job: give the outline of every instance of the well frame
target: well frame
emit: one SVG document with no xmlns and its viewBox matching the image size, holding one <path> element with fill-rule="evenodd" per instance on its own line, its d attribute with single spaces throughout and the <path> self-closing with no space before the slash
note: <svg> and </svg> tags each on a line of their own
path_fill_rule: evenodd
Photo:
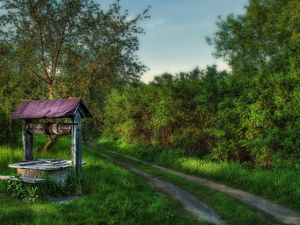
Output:
<svg viewBox="0 0 300 225">
<path fill-rule="evenodd" d="M 17 164 L 11 164 L 10 168 L 16 168 L 19 175 L 23 177 L 38 177 L 38 171 L 36 176 L 32 175 L 29 175 L 31 170 L 33 171 L 32 174 L 35 174 L 33 170 L 52 173 L 63 174 L 58 170 L 64 170 L 65 174 L 70 174 L 69 171 L 70 167 L 76 176 L 81 176 L 82 166 L 82 155 L 81 132 L 81 118 L 87 117 L 91 117 L 91 113 L 80 99 L 59 99 L 55 100 L 35 100 L 23 101 L 14 113 L 13 115 L 13 119 L 22 119 L 22 132 L 23 154 L 23 162 L 39 163 L 39 160 L 34 160 L 33 153 L 33 135 L 36 134 L 49 134 L 48 135 L 57 133 L 59 135 L 71 133 L 71 152 L 72 157 L 70 162 L 70 166 L 53 168 L 50 170 L 42 166 L 31 169 L 30 166 L 20 166 Z M 48 119 L 63 119 L 66 118 L 71 119 L 71 123 L 60 124 L 60 125 L 53 123 L 34 123 L 35 119 L 41 120 Z M 56 124 L 56 129 L 49 129 L 49 126 L 54 128 Z M 43 175 L 43 172 L 39 173 Z"/>
</svg>

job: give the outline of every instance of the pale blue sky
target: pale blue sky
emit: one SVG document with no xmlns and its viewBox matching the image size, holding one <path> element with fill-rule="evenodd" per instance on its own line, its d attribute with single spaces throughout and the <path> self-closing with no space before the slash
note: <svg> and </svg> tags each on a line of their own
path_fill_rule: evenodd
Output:
<svg viewBox="0 0 300 225">
<path fill-rule="evenodd" d="M 244 11 L 244 7 L 248 2 L 248 0 L 119 0 L 124 9 L 128 9 L 130 14 L 134 15 L 142 11 L 150 5 L 151 6 L 150 13 L 151 18 L 140 25 L 145 29 L 146 34 L 139 37 L 140 43 L 140 49 L 138 53 L 140 59 L 149 69 L 142 77 L 143 81 L 147 82 L 153 79 L 154 76 L 166 72 L 177 72 L 190 70 L 198 66 L 203 69 L 208 65 L 217 64 L 219 69 L 228 69 L 227 64 L 220 59 L 216 59 L 212 56 L 213 48 L 206 43 L 205 37 L 213 34 L 217 29 L 215 24 L 219 15 L 225 17 L 230 14 L 242 14 Z M 115 0 L 94 0 L 104 7 L 106 7 Z"/>
<path fill-rule="evenodd" d="M 198 66 L 202 68 L 210 64 L 217 64 L 219 69 L 227 69 L 228 67 L 221 59 L 217 60 L 212 56 L 213 48 L 206 43 L 205 37 L 214 33 L 217 29 L 215 23 L 219 15 L 224 17 L 232 13 L 236 15 L 244 13 L 244 7 L 248 2 L 248 0 L 120 0 L 123 7 L 133 15 L 143 10 L 149 5 L 151 6 L 150 13 L 151 19 L 140 25 L 145 28 L 146 34 L 140 37 L 140 49 L 138 53 L 141 61 L 150 68 L 142 77 L 142 80 L 146 82 L 153 79 L 153 76 L 166 72 L 177 72 L 190 70 Z M 99 3 L 106 5 L 114 0 L 98 0 Z"/>
</svg>

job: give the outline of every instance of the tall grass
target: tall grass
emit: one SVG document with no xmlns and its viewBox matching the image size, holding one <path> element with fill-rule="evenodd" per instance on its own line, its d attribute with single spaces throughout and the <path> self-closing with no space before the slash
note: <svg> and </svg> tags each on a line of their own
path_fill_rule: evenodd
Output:
<svg viewBox="0 0 300 225">
<path fill-rule="evenodd" d="M 8 164 L 20 161 L 22 158 L 22 153 L 20 149 L 18 148 L 13 147 L 6 145 L 8 146 L 0 146 L 0 175 L 10 172 L 10 169 L 8 168 Z"/>
<path fill-rule="evenodd" d="M 268 170 L 260 168 L 250 168 L 243 165 L 232 163 L 225 163 L 213 162 L 209 160 L 184 155 L 180 150 L 128 144 L 120 142 L 115 142 L 101 138 L 98 142 L 99 147 L 105 150 L 112 150 L 131 155 L 146 161 L 152 162 L 181 171 L 188 173 L 193 174 L 227 184 L 231 186 L 251 192 L 260 195 L 287 206 L 300 210 L 300 168 L 277 168 Z"/>
</svg>

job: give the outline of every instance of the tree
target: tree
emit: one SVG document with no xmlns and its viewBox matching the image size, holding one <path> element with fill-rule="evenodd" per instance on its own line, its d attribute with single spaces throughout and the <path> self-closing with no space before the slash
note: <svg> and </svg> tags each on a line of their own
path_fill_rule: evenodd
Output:
<svg viewBox="0 0 300 225">
<path fill-rule="evenodd" d="M 127 10 L 123 11 L 118 0 L 111 4 L 107 10 L 102 9 L 100 5 L 91 0 L 0 0 L 0 39 L 1 49 L 10 49 L 9 54 L 4 51 L 0 58 L 0 65 L 5 64 L 7 72 L 1 71 L 3 76 L 12 74 L 28 86 L 17 85 L 15 91 L 23 94 L 17 97 L 7 109 L 12 110 L 14 105 L 23 98 L 57 98 L 78 97 L 84 99 L 93 113 L 94 118 L 88 130 L 100 130 L 102 123 L 101 106 L 105 93 L 111 84 L 119 83 L 129 83 L 137 81 L 145 68 L 136 55 L 139 46 L 138 35 L 145 33 L 138 23 L 148 17 L 148 8 L 132 18 Z M 0 89 L 4 90 L 10 84 L 1 82 Z"/>
<path fill-rule="evenodd" d="M 300 66 L 300 37 L 299 33 L 300 29 L 299 24 L 300 16 L 299 12 L 300 8 L 300 2 L 297 0 L 250 0 L 245 13 L 237 16 L 230 15 L 225 19 L 219 18 L 217 24 L 218 30 L 213 37 L 208 38 L 208 43 L 215 45 L 215 56 L 224 58 L 232 67 L 234 71 L 245 72 L 249 75 L 258 72 L 270 72 L 287 71 L 291 65 Z"/>
<path fill-rule="evenodd" d="M 74 96 L 81 97 L 94 86 L 116 79 L 128 82 L 138 79 L 145 68 L 139 61 L 135 53 L 138 48 L 138 42 L 137 35 L 143 33 L 143 29 L 136 24 L 140 21 L 148 17 L 147 13 L 148 9 L 133 18 L 129 18 L 128 11 L 122 12 L 118 0 L 105 11 L 97 4 L 90 0 L 56 0 L 52 1 L 46 0 L 0 0 L 1 8 L 4 12 L 0 19 L 0 41 L 13 44 L 15 51 L 15 59 L 27 75 L 28 79 L 39 80 L 46 91 L 48 98 Z"/>
</svg>

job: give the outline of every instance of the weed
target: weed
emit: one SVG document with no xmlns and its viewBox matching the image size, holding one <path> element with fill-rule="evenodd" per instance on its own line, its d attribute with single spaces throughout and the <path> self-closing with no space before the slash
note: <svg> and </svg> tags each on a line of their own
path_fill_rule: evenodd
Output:
<svg viewBox="0 0 300 225">
<path fill-rule="evenodd" d="M 33 184 L 30 184 L 23 182 L 18 176 L 16 180 L 11 180 L 7 182 L 7 187 L 6 191 L 13 197 L 21 199 L 26 199 L 30 201 L 35 201 L 39 196 L 39 190 L 37 186 Z"/>
</svg>

